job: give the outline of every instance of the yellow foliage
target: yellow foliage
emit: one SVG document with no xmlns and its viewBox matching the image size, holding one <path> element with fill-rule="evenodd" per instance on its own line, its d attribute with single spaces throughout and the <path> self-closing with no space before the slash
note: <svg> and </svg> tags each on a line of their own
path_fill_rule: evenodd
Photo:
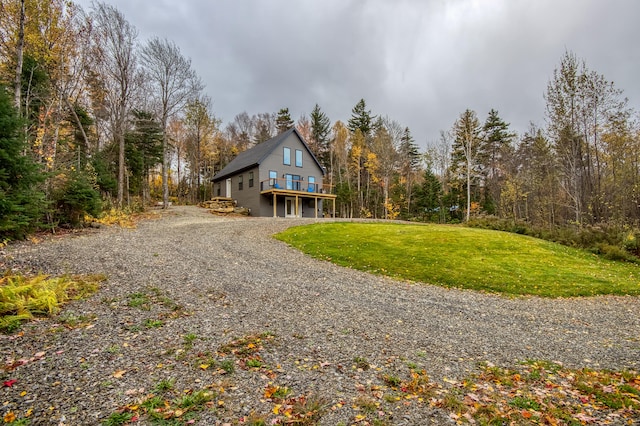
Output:
<svg viewBox="0 0 640 426">
<path fill-rule="evenodd" d="M 391 199 L 387 199 L 384 204 L 384 206 L 387 212 L 387 219 L 393 220 L 397 218 L 399 216 L 401 208 L 400 204 L 398 204 L 394 203 Z"/>
<path fill-rule="evenodd" d="M 119 209 L 113 208 L 108 211 L 102 213 L 99 218 L 94 218 L 90 216 L 85 216 L 85 221 L 99 223 L 105 225 L 117 225 L 123 228 L 135 228 L 138 220 L 145 218 L 151 218 L 156 215 L 147 213 L 146 214 L 136 213 L 126 209 Z"/>
<path fill-rule="evenodd" d="M 23 321 L 31 319 L 35 315 L 56 315 L 60 310 L 60 306 L 70 300 L 75 300 L 86 296 L 98 290 L 98 283 L 106 279 L 105 275 L 72 276 L 52 277 L 42 274 L 28 278 L 18 274 L 6 273 L 0 280 L 0 330 L 10 330 L 16 327 Z"/>
</svg>

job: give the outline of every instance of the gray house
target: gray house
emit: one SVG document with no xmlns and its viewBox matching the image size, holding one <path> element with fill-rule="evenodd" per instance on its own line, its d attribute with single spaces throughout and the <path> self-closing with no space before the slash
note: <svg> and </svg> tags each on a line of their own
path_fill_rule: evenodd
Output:
<svg viewBox="0 0 640 426">
<path fill-rule="evenodd" d="M 213 178 L 214 196 L 231 198 L 237 201 L 238 206 L 249 208 L 252 216 L 277 217 L 322 217 L 323 202 L 330 199 L 332 203 L 331 211 L 335 213 L 335 197 L 324 183 L 325 171 L 311 151 L 299 132 L 293 128 L 240 154 L 218 173 Z"/>
</svg>

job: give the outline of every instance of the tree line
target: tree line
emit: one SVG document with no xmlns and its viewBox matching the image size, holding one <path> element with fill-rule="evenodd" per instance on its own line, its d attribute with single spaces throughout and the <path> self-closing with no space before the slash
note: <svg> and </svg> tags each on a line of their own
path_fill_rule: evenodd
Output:
<svg viewBox="0 0 640 426">
<path fill-rule="evenodd" d="M 347 121 L 331 121 L 318 104 L 294 121 L 287 108 L 252 115 L 242 111 L 226 124 L 216 117 L 200 77 L 175 43 L 158 37 L 142 42 L 136 29 L 117 8 L 98 1 L 87 11 L 66 0 L 7 0 L 0 3 L 0 82 L 2 86 L 0 132 L 0 233 L 13 239 L 38 226 L 78 225 L 86 214 L 96 215 L 104 207 L 139 208 L 159 201 L 165 208 L 169 202 L 196 203 L 212 196 L 211 178 L 241 152 L 295 125 L 327 172 L 325 179 L 337 196 L 337 215 L 345 217 L 397 218 L 422 221 L 457 222 L 487 215 L 544 226 L 610 223 L 637 224 L 640 215 L 639 154 L 640 136 L 637 113 L 630 108 L 621 90 L 567 51 L 545 90 L 546 120 L 543 127 L 534 126 L 518 136 L 494 109 L 482 120 L 475 111 L 466 110 L 422 152 L 407 127 L 384 114 L 372 113 L 363 98 L 355 104 Z"/>
</svg>

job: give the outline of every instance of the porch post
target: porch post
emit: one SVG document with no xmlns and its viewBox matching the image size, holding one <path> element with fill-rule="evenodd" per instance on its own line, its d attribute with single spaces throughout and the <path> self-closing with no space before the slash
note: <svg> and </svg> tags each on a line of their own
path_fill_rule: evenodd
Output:
<svg viewBox="0 0 640 426">
<path fill-rule="evenodd" d="M 277 196 L 275 192 L 273 194 L 273 216 L 274 218 L 277 217 Z"/>
<path fill-rule="evenodd" d="M 299 213 L 298 208 L 299 199 L 297 195 L 295 197 L 295 217 L 298 217 Z"/>
<path fill-rule="evenodd" d="M 315 217 L 317 220 L 318 216 L 318 198 L 316 197 L 314 197 L 314 199 L 315 207 L 314 205 Z"/>
<path fill-rule="evenodd" d="M 333 218 L 337 217 L 335 216 L 336 212 L 335 203 L 335 198 L 333 198 Z"/>
</svg>

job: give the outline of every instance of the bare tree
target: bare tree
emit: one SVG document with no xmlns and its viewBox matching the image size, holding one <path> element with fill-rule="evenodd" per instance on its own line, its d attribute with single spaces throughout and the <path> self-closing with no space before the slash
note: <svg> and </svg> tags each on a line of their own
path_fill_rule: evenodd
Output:
<svg viewBox="0 0 640 426">
<path fill-rule="evenodd" d="M 148 41 L 142 49 L 142 61 L 145 66 L 149 78 L 155 87 L 156 94 L 158 98 L 160 119 L 164 130 L 163 145 L 162 179 L 163 185 L 163 206 L 167 209 L 169 198 L 168 175 L 169 164 L 168 159 L 168 139 L 166 130 L 169 118 L 183 109 L 189 100 L 195 98 L 203 88 L 203 84 L 191 66 L 191 60 L 183 56 L 179 48 L 174 42 L 156 37 Z"/>
<path fill-rule="evenodd" d="M 93 51 L 97 67 L 101 75 L 106 88 L 105 93 L 110 114 L 111 130 L 114 138 L 118 143 L 119 150 L 118 163 L 118 179 L 117 202 L 118 206 L 122 206 L 124 193 L 125 171 L 125 137 L 127 113 L 133 96 L 135 86 L 134 81 L 139 74 L 135 54 L 136 39 L 138 34 L 136 29 L 127 21 L 122 13 L 114 7 L 101 2 L 95 2 L 93 6 Z"/>
</svg>

